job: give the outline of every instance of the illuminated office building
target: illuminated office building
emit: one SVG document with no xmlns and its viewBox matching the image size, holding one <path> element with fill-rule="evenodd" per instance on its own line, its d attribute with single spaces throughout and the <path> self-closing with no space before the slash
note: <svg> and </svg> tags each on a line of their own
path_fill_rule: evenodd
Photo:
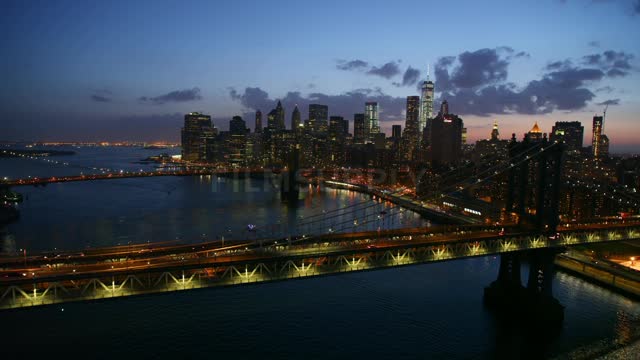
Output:
<svg viewBox="0 0 640 360">
<path fill-rule="evenodd" d="M 184 120 L 184 126 L 181 132 L 182 159 L 186 161 L 202 161 L 206 160 L 206 142 L 208 137 L 213 134 L 212 129 L 211 117 L 197 112 L 192 112 L 185 115 Z"/>
<path fill-rule="evenodd" d="M 376 134 L 380 133 L 379 121 L 378 114 L 378 102 L 365 102 L 365 133 L 366 141 L 373 142 Z"/>
</svg>

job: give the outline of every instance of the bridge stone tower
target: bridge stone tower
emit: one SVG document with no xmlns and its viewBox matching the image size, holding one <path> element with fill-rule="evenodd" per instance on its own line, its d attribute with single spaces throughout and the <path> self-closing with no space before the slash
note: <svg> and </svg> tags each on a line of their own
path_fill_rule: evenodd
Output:
<svg viewBox="0 0 640 360">
<path fill-rule="evenodd" d="M 299 172 L 299 145 L 297 145 L 290 151 L 287 167 L 288 167 L 287 171 L 283 172 L 281 176 L 280 189 L 282 202 L 287 202 L 290 206 L 294 206 L 298 204 L 299 189 L 297 179 Z"/>
<path fill-rule="evenodd" d="M 555 234 L 559 221 L 558 206 L 561 183 L 564 143 L 551 142 L 539 132 L 526 135 L 522 142 L 517 142 L 514 134 L 509 145 L 509 154 L 511 161 L 507 194 L 506 213 L 515 213 L 519 226 L 524 230 L 535 235 L 541 234 L 548 235 Z M 498 279 L 485 289 L 484 296 L 485 302 L 488 306 L 511 319 L 516 319 L 540 324 L 561 323 L 564 316 L 564 308 L 552 295 L 553 264 L 556 250 L 544 249 L 538 249 L 522 252 L 504 253 L 501 257 Z M 529 273 L 526 287 L 522 285 L 520 266 L 523 259 L 529 262 Z"/>
<path fill-rule="evenodd" d="M 506 209 L 506 213 L 516 213 L 518 224 L 530 230 L 546 233 L 555 233 L 559 220 L 558 206 L 561 183 L 563 154 L 565 145 L 560 142 L 551 142 L 545 137 L 533 137 L 526 135 L 522 142 L 517 142 L 514 133 L 509 146 L 509 154 L 512 164 L 508 175 L 509 179 L 508 183 Z"/>
</svg>

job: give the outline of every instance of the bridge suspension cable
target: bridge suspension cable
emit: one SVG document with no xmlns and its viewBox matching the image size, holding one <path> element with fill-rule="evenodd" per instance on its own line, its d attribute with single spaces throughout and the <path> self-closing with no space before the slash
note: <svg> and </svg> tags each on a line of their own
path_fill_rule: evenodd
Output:
<svg viewBox="0 0 640 360">
<path fill-rule="evenodd" d="M 370 204 L 370 200 L 365 200 L 348 206 L 313 215 L 308 217 L 298 225 L 304 226 L 311 222 L 317 221 L 315 219 L 319 217 L 332 218 L 337 216 L 329 216 L 335 213 L 343 212 L 339 216 L 347 215 L 347 210 L 357 208 L 361 206 L 369 204 L 370 205 L 357 210 L 361 210 L 377 206 L 377 204 Z M 448 183 L 453 180 L 457 179 L 456 173 L 471 165 L 476 168 L 482 166 L 482 163 L 467 163 L 462 166 L 450 170 L 441 175 L 440 183 Z M 500 164 L 498 164 L 476 174 L 472 177 L 462 180 L 457 184 L 449 185 L 449 187 L 458 185 L 460 183 L 468 182 L 470 178 L 475 178 L 489 172 L 494 171 L 495 168 L 499 168 Z M 513 157 L 514 159 L 536 150 L 542 144 L 537 144 L 536 146 L 529 148 Z M 389 195 L 394 195 L 405 190 L 400 189 L 387 194 Z M 512 158 L 504 160 L 502 162 L 512 163 Z"/>
<path fill-rule="evenodd" d="M 453 184 L 447 188 L 452 187 L 456 189 L 446 194 L 439 195 L 442 197 L 447 196 L 466 189 L 471 186 L 477 185 L 486 181 L 507 171 L 513 167 L 517 166 L 534 158 L 546 151 L 558 145 L 556 142 L 547 147 L 541 149 L 536 153 L 531 156 L 525 156 L 525 154 L 532 151 L 531 148 L 509 159 L 512 160 L 519 158 L 516 162 L 511 161 L 508 166 L 492 171 L 488 169 L 480 174 L 483 174 L 488 172 L 492 172 L 483 178 L 478 178 L 479 173 L 471 178 L 476 181 L 469 183 L 470 178 L 457 184 Z M 388 211 L 392 211 L 403 206 L 395 204 L 385 209 Z M 537 145 L 532 148 L 538 149 L 541 145 Z M 349 221 L 345 221 L 339 224 L 347 223 Z M 314 238 L 319 235 L 315 235 L 310 238 Z M 365 223 L 369 223 L 370 221 L 365 221 Z"/>
</svg>

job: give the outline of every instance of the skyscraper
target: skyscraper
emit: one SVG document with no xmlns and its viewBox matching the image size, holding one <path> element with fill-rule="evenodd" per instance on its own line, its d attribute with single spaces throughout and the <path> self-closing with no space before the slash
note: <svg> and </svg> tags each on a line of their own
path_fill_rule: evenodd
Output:
<svg viewBox="0 0 640 360">
<path fill-rule="evenodd" d="M 245 121 L 239 116 L 234 116 L 231 121 L 230 119 L 229 128 L 231 135 L 245 135 L 247 131 Z"/>
<path fill-rule="evenodd" d="M 334 138 L 339 136 L 341 137 L 344 133 L 344 118 L 340 116 L 331 116 L 329 120 L 329 134 L 330 138 Z"/>
<path fill-rule="evenodd" d="M 569 151 L 580 151 L 583 145 L 584 129 L 583 125 L 578 121 L 574 121 L 570 122 L 556 122 L 552 129 L 550 136 L 550 141 L 564 141 Z"/>
<path fill-rule="evenodd" d="M 267 115 L 267 129 L 269 133 L 274 133 L 278 131 L 278 113 L 276 109 L 272 109 Z"/>
<path fill-rule="evenodd" d="M 357 113 L 359 114 L 354 114 L 354 137 L 353 139 L 355 144 L 363 144 L 365 141 L 365 115 L 362 113 Z"/>
<path fill-rule="evenodd" d="M 599 151 L 599 155 L 601 159 L 606 159 L 609 155 L 609 146 L 610 142 L 608 136 L 602 133 L 601 138 L 601 142 Z"/>
<path fill-rule="evenodd" d="M 281 131 L 285 130 L 285 111 L 280 101 L 279 100 L 275 109 L 276 114 L 276 118 L 277 130 Z"/>
<path fill-rule="evenodd" d="M 380 129 L 378 119 L 378 102 L 365 102 L 365 133 L 366 141 L 373 142 L 376 134 L 380 133 Z"/>
<path fill-rule="evenodd" d="M 401 135 L 401 125 L 392 125 L 392 137 L 395 141 L 396 140 L 400 139 Z"/>
<path fill-rule="evenodd" d="M 349 135 L 349 123 L 348 119 L 343 119 L 342 122 L 342 129 L 344 137 Z"/>
<path fill-rule="evenodd" d="M 285 116 L 284 109 L 280 101 L 278 100 L 276 108 L 270 111 L 267 116 L 267 127 L 271 133 L 277 132 L 285 131 Z"/>
<path fill-rule="evenodd" d="M 181 132 L 182 159 L 186 161 L 202 161 L 206 160 L 206 140 L 212 129 L 211 117 L 197 112 L 192 112 L 185 115 L 184 120 L 184 126 Z"/>
<path fill-rule="evenodd" d="M 408 96 L 406 103 L 406 112 L 405 131 L 411 134 L 412 137 L 415 137 L 414 141 L 418 141 L 418 135 L 422 130 L 419 126 L 419 116 L 420 96 Z"/>
<path fill-rule="evenodd" d="M 493 165 L 500 161 L 506 160 L 508 157 L 508 148 L 509 140 L 500 140 L 497 121 L 494 121 L 493 127 L 490 135 L 490 139 L 477 141 L 472 156 L 474 162 L 479 163 L 483 161 L 488 161 L 489 164 Z"/>
<path fill-rule="evenodd" d="M 530 141 L 534 142 L 538 142 L 543 140 L 543 134 L 538 125 L 536 120 L 534 125 L 530 131 L 526 134 L 526 136 Z"/>
<path fill-rule="evenodd" d="M 444 100 L 441 104 L 440 114 L 444 114 L 445 115 L 449 114 L 449 106 L 447 100 Z"/>
<path fill-rule="evenodd" d="M 402 143 L 402 158 L 405 160 L 416 160 L 418 154 L 417 150 L 419 145 L 421 135 L 421 131 L 419 131 L 419 120 L 420 100 L 420 96 L 408 96 L 406 102 L 406 113 L 405 128 Z"/>
<path fill-rule="evenodd" d="M 491 134 L 491 140 L 495 141 L 499 140 L 500 135 L 499 134 L 498 125 L 497 121 L 494 121 L 494 122 Z"/>
<path fill-rule="evenodd" d="M 296 104 L 295 107 L 292 113 L 291 122 L 291 130 L 296 131 L 298 130 L 301 123 L 301 114 Z"/>
<path fill-rule="evenodd" d="M 257 110 L 255 114 L 255 125 L 254 132 L 258 133 L 262 133 L 263 129 L 262 120 L 262 114 L 260 110 Z"/>
<path fill-rule="evenodd" d="M 445 100 L 441 106 L 439 114 L 432 120 L 431 127 L 432 134 L 431 143 L 431 157 L 433 163 L 446 164 L 454 163 L 460 161 L 462 150 L 462 132 L 464 127 L 462 119 L 456 115 L 449 113 L 448 104 Z"/>
<path fill-rule="evenodd" d="M 593 156 L 596 160 L 602 157 L 602 150 L 603 138 L 602 140 L 603 124 L 604 120 L 602 116 L 593 116 L 592 135 L 592 148 Z"/>
<path fill-rule="evenodd" d="M 226 147 L 226 160 L 233 165 L 238 166 L 246 165 L 247 157 L 247 130 L 245 121 L 239 116 L 234 116 L 229 123 L 229 135 L 226 139 L 225 143 Z"/>
<path fill-rule="evenodd" d="M 309 104 L 309 122 L 311 130 L 315 132 L 319 132 L 327 128 L 328 114 L 328 106 L 319 104 Z"/>
<path fill-rule="evenodd" d="M 422 134 L 427 126 L 428 121 L 433 118 L 433 111 L 434 89 L 434 83 L 429 80 L 429 70 L 427 70 L 427 80 L 423 82 L 422 86 L 421 97 L 421 101 L 420 105 L 419 116 L 418 131 Z M 425 137 L 427 142 L 430 141 L 430 136 L 428 128 L 425 135 Z"/>
</svg>

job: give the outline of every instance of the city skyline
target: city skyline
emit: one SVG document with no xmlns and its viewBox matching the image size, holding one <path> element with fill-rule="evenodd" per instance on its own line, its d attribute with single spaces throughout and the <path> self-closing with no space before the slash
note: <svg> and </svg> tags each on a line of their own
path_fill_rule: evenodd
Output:
<svg viewBox="0 0 640 360">
<path fill-rule="evenodd" d="M 342 32 L 305 28 L 301 8 L 293 2 L 257 3 L 247 9 L 233 4 L 218 5 L 195 2 L 184 8 L 166 1 L 150 7 L 142 3 L 127 6 L 127 16 L 123 16 L 122 5 L 76 4 L 61 1 L 51 4 L 10 2 L 3 13 L 2 30 L 11 35 L 2 47 L 14 56 L 3 59 L 4 78 L 9 79 L 1 89 L 0 113 L 8 128 L 1 140 L 153 140 L 179 141 L 176 131 L 184 113 L 196 111 L 211 115 L 215 125 L 222 129 L 236 114 L 250 120 L 258 108 L 265 114 L 281 99 L 288 118 L 295 104 L 303 111 L 312 103 L 328 105 L 329 115 L 342 116 L 352 122 L 353 114 L 363 112 L 364 102 L 379 102 L 380 129 L 390 136 L 392 124 L 404 125 L 406 96 L 418 95 L 429 65 L 431 79 L 435 84 L 435 109 L 446 99 L 454 112 L 465 118 L 470 142 L 487 138 L 495 119 L 501 124 L 502 135 L 525 133 L 535 121 L 547 133 L 556 121 L 579 121 L 586 124 L 609 103 L 606 126 L 613 152 L 640 151 L 636 122 L 640 107 L 638 99 L 638 45 L 627 35 L 640 29 L 640 17 L 633 1 L 609 2 L 551 1 L 512 7 L 500 3 L 426 6 L 417 2 L 405 2 L 401 6 L 380 8 L 378 3 L 329 4 L 304 10 L 341 24 Z M 448 25 L 446 17 L 433 16 L 428 19 L 434 29 L 448 29 L 431 36 L 425 46 L 420 39 L 421 15 L 426 12 L 451 14 L 468 29 L 477 27 L 485 36 L 479 39 Z M 357 14 L 366 5 L 386 26 L 359 29 L 348 21 Z M 291 29 L 268 21 L 266 16 L 291 19 Z M 209 14 L 208 22 L 181 21 L 199 14 Z M 237 31 L 229 31 L 232 19 L 241 19 Z M 599 23 L 616 22 L 615 27 L 593 25 Z M 78 22 L 63 21 L 68 16 L 77 16 Z M 501 16 L 492 11 L 499 6 Z M 542 17 L 544 25 L 532 13 Z"/>
<path fill-rule="evenodd" d="M 361 357 L 366 358 L 628 358 L 640 345 L 640 59 L 640 0 L 507 0 L 436 2 L 416 0 L 237 1 L 113 0 L 107 2 L 60 0 L 4 0 L 0 6 L 0 77 L 0 268 L 0 311 L 11 326 L 3 353 L 18 357 L 49 355 L 54 347 L 79 358 L 206 358 L 212 356 L 264 359 Z"/>
</svg>

